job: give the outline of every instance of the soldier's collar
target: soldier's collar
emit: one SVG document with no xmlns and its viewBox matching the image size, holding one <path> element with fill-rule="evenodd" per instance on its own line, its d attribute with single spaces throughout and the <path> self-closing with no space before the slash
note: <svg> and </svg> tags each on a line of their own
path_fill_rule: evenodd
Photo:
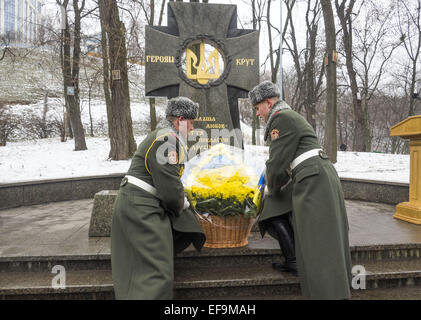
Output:
<svg viewBox="0 0 421 320">
<path fill-rule="evenodd" d="M 183 138 L 178 132 L 178 131 L 175 127 L 172 122 L 167 119 L 164 119 L 158 124 L 157 129 L 169 129 L 175 138 L 179 141 L 182 148 L 186 151 L 186 142 Z"/>
<path fill-rule="evenodd" d="M 266 142 L 268 138 L 269 134 L 270 127 L 277 113 L 278 115 L 279 111 L 287 109 L 291 109 L 291 108 L 285 101 L 279 100 L 274 104 L 269 112 L 268 117 L 267 124 L 266 124 L 264 140 Z"/>
<path fill-rule="evenodd" d="M 177 131 L 172 122 L 167 119 L 162 119 L 157 126 L 157 129 L 170 129 L 176 133 L 177 133 Z"/>
</svg>

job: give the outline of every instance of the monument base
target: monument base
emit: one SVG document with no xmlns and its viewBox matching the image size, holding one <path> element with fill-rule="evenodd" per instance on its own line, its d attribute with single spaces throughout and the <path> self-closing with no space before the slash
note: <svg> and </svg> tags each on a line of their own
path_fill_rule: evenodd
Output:
<svg viewBox="0 0 421 320">
<path fill-rule="evenodd" d="M 399 203 L 396 207 L 396 211 L 394 216 L 393 217 L 397 219 L 403 220 L 414 224 L 421 224 L 421 205 L 415 205 L 409 202 L 402 202 L 404 203 Z"/>
<path fill-rule="evenodd" d="M 111 231 L 111 227 L 113 207 L 116 198 L 119 190 L 104 190 L 95 194 L 94 199 L 94 203 L 90 222 L 89 233 L 89 237 L 110 237 Z"/>
</svg>

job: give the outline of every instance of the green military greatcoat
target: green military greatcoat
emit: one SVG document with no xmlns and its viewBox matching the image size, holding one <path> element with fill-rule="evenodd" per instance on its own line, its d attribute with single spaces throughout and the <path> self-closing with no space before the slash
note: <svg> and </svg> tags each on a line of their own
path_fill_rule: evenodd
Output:
<svg viewBox="0 0 421 320">
<path fill-rule="evenodd" d="M 258 225 L 262 238 L 268 230 L 267 224 L 267 220 L 271 218 L 285 214 L 292 211 L 292 183 L 288 183 L 282 191 L 278 190 L 273 194 L 265 194 L 263 200 L 263 205 L 262 210 L 258 218 Z M 276 238 L 276 234 L 271 235 Z"/>
<path fill-rule="evenodd" d="M 171 299 L 173 295 L 173 285 L 174 255 L 184 250 L 191 242 L 199 251 L 205 242 L 204 233 L 190 209 L 183 210 L 184 198 L 184 190 L 180 178 L 183 168 L 182 162 L 187 153 L 181 141 L 173 128 L 156 129 L 150 133 L 139 146 L 137 152 L 133 158 L 127 175 L 133 176 L 156 188 L 157 196 L 129 183 L 124 178 L 114 205 L 111 235 L 111 248 L 112 274 L 116 299 Z"/>
<path fill-rule="evenodd" d="M 269 115 L 265 137 L 270 137 L 269 158 L 266 163 L 267 169 L 267 182 L 269 191 L 278 190 L 292 177 L 292 206 L 296 255 L 298 271 L 302 293 L 305 297 L 313 299 L 350 299 L 351 269 L 351 264 L 348 234 L 349 229 L 343 194 L 339 178 L 335 169 L 323 151 L 320 156 L 312 157 L 304 161 L 287 174 L 291 162 L 300 155 L 309 150 L 320 148 L 315 132 L 306 120 L 299 114 L 289 109 L 282 109 L 283 102 L 279 102 L 273 106 Z"/>
<path fill-rule="evenodd" d="M 262 210 L 258 218 L 258 224 L 260 232 L 262 237 L 264 237 L 265 233 L 270 230 L 267 226 L 267 220 L 271 218 L 285 214 L 292 211 L 292 183 L 288 183 L 282 187 L 282 191 L 280 187 L 276 190 L 271 190 L 271 193 L 265 193 L 263 200 Z M 276 109 L 290 108 L 285 103 L 285 105 L 280 106 Z M 277 238 L 277 234 L 270 234 L 274 237 Z"/>
</svg>

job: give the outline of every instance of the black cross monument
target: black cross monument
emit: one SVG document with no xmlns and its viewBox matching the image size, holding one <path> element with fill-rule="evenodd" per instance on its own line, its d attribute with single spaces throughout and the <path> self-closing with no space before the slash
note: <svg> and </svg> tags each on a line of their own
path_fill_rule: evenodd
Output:
<svg viewBox="0 0 421 320">
<path fill-rule="evenodd" d="M 208 141 L 199 137 L 195 139 L 204 143 L 216 142 L 214 134 L 220 130 L 230 131 L 234 129 L 240 129 L 238 98 L 247 98 L 247 94 L 259 81 L 259 44 L 258 32 L 254 30 L 237 29 L 237 9 L 236 5 L 169 2 L 167 9 L 167 26 L 146 26 L 145 71 L 145 96 L 164 96 L 171 98 L 178 96 L 185 96 L 199 103 L 199 118 L 194 122 L 195 128 L 204 129 L 207 134 Z M 219 141 L 233 145 L 233 139 L 229 141 Z M 189 145 L 195 144 L 197 149 L 197 143 L 189 141 Z M 243 140 L 236 135 L 237 142 Z"/>
</svg>

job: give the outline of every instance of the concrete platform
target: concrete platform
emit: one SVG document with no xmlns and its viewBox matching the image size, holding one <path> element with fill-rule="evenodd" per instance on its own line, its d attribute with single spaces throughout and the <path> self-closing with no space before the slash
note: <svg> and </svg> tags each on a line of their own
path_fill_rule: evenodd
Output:
<svg viewBox="0 0 421 320">
<path fill-rule="evenodd" d="M 0 210 L 0 257 L 46 256 L 91 255 L 110 254 L 110 238 L 88 237 L 89 223 L 94 199 L 85 199 L 52 203 Z M 350 230 L 349 234 L 351 247 L 370 246 L 376 246 L 408 244 L 421 245 L 421 226 L 398 220 L 393 218 L 395 207 L 391 205 L 358 201 L 346 200 Z M 261 240 L 256 234 L 251 240 L 247 248 L 270 249 L 277 248 L 277 244 L 268 236 Z M 206 254 L 206 248 L 203 253 Z"/>
<path fill-rule="evenodd" d="M 88 199 L 29 206 L 0 211 L 0 299 L 114 299 L 110 265 L 110 238 L 89 238 L 88 233 L 93 199 Z M 177 257 L 175 263 L 175 299 L 293 299 L 301 299 L 298 279 L 287 273 L 279 273 L 271 268 L 271 262 L 280 260 L 279 245 L 268 235 L 262 240 L 259 233 L 251 233 L 248 246 L 231 249 L 204 249 L 199 254 L 190 247 Z M 394 206 L 385 204 L 346 200 L 350 229 L 350 242 L 353 265 L 360 264 L 367 268 L 367 290 L 354 290 L 352 299 L 421 299 L 421 226 L 394 219 Z M 52 268 L 56 264 L 64 265 L 67 274 L 66 289 L 58 290 L 51 288 Z"/>
</svg>

